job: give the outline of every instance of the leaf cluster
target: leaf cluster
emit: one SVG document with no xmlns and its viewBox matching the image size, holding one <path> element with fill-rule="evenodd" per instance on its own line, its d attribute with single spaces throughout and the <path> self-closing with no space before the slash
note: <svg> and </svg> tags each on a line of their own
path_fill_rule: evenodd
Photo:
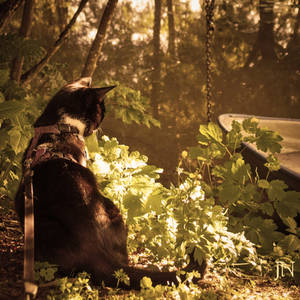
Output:
<svg viewBox="0 0 300 300">
<path fill-rule="evenodd" d="M 106 107 L 108 111 L 113 111 L 115 119 L 121 119 L 124 123 L 129 124 L 134 123 L 146 125 L 149 129 L 152 126 L 160 127 L 160 122 L 152 117 L 151 111 L 152 111 L 149 98 L 142 96 L 141 92 L 130 88 L 116 81 L 110 81 L 109 85 L 116 85 L 117 88 L 113 89 L 107 96 Z M 101 82 L 96 85 L 102 86 L 109 84 L 108 83 Z"/>
<path fill-rule="evenodd" d="M 193 174 L 202 178 L 201 184 L 207 197 L 211 196 L 217 204 L 227 209 L 228 223 L 228 229 L 234 233 L 244 232 L 247 239 L 255 244 L 260 253 L 269 254 L 275 251 L 274 244 L 281 249 L 281 255 L 288 254 L 298 257 L 300 246 L 299 234 L 300 230 L 294 219 L 300 211 L 300 194 L 294 191 L 290 191 L 285 183 L 280 180 L 268 180 L 269 173 L 279 169 L 280 164 L 275 154 L 281 151 L 280 141 L 282 140 L 278 133 L 260 127 L 257 119 L 251 118 L 241 122 L 233 121 L 231 130 L 224 137 L 220 127 L 213 123 L 200 126 L 197 146 L 191 148 L 189 152 L 189 158 L 185 160 L 188 164 L 196 163 Z M 249 165 L 244 160 L 239 151 L 244 143 L 254 144 L 256 148 L 269 154 L 265 165 L 269 171 L 266 178 L 259 178 L 257 173 L 253 174 Z M 281 224 L 285 224 L 287 235 L 279 232 Z M 280 222 L 276 221 L 279 217 Z"/>
<path fill-rule="evenodd" d="M 114 201 L 120 208 L 129 226 L 129 252 L 138 252 L 142 250 L 150 255 L 152 260 L 157 262 L 166 259 L 171 265 L 182 266 L 188 262 L 188 254 L 193 255 L 193 259 L 201 264 L 204 259 L 210 259 L 214 256 L 214 260 L 230 263 L 237 261 L 242 256 L 247 256 L 255 264 L 255 250 L 253 244 L 248 241 L 242 233 L 230 233 L 227 228 L 228 218 L 223 207 L 217 205 L 212 197 L 206 196 L 198 178 L 192 175 L 187 177 L 178 187 L 173 185 L 168 189 L 157 182 L 161 169 L 147 165 L 147 158 L 135 151 L 130 153 L 127 146 L 120 145 L 115 138 L 102 137 L 99 142 L 95 137 L 91 137 L 86 141 L 90 152 L 90 167 L 97 176 L 100 189 L 104 195 Z"/>
<path fill-rule="evenodd" d="M 56 289 L 52 289 L 47 296 L 47 300 L 70 300 L 74 299 L 83 300 L 87 299 L 92 300 L 99 300 L 99 291 L 96 289 L 91 287 L 90 282 L 90 278 L 88 274 L 83 272 L 77 275 L 74 279 L 70 279 L 66 277 L 58 280 Z"/>
</svg>

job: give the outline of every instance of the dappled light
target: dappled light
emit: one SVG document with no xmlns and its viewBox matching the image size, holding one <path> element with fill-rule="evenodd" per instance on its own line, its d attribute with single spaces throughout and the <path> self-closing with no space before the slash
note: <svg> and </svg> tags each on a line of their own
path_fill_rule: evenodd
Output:
<svg viewBox="0 0 300 300">
<path fill-rule="evenodd" d="M 106 0 L 42 0 L 0 1 L 0 241 L 0 299 L 23 297 L 23 226 L 18 224 L 15 205 L 22 225 L 24 212 L 14 200 L 19 198 L 32 187 L 31 200 L 39 202 L 35 209 L 36 236 L 43 228 L 51 227 L 54 242 L 67 245 L 68 241 L 59 241 L 60 233 L 68 230 L 70 238 L 87 228 L 84 237 L 88 243 L 83 247 L 79 239 L 68 248 L 61 248 L 52 262 L 36 262 L 33 281 L 39 286 L 37 299 L 275 299 L 300 299 L 300 263 L 300 163 L 298 155 L 300 150 L 300 49 L 300 1 L 296 0 Z M 61 181 L 54 184 L 50 179 L 37 188 L 37 174 L 43 162 L 65 161 L 64 172 L 53 171 Z M 79 201 L 74 207 L 57 196 L 47 202 L 38 194 L 56 192 L 54 188 L 60 186 L 62 193 Z M 71 104 L 63 90 L 54 102 L 52 97 L 67 84 L 74 82 L 75 93 Z M 104 269 L 81 269 L 90 255 Z M 46 222 L 41 225 L 38 212 L 41 203 L 47 203 Z M 253 149 L 263 157 L 262 161 L 248 159 L 249 149 Z M 59 254 L 69 251 L 64 261 L 66 270 L 60 270 Z M 293 182 L 281 172 L 284 166 L 292 172 Z M 86 177 L 70 168 L 73 163 Z M 60 183 L 72 173 L 64 188 Z M 41 248 L 30 241 L 38 254 Z M 89 222 L 82 225 L 87 212 Z M 45 109 L 49 101 L 53 102 L 46 113 Z M 76 80 L 85 77 L 86 84 Z M 104 275 L 105 281 L 96 281 Z M 105 257 L 107 251 L 112 257 Z"/>
</svg>

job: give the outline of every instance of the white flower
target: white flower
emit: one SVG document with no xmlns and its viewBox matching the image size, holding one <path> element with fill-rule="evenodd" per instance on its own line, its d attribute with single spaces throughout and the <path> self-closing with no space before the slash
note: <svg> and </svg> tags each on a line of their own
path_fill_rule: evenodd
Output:
<svg viewBox="0 0 300 300">
<path fill-rule="evenodd" d="M 105 162 L 100 154 L 96 153 L 95 156 L 94 169 L 96 173 L 103 176 L 108 174 L 110 171 L 110 165 L 106 162 Z"/>
<path fill-rule="evenodd" d="M 126 165 L 127 168 L 137 169 L 135 168 L 146 166 L 146 163 L 143 161 L 142 160 L 130 159 L 130 160 Z"/>
<path fill-rule="evenodd" d="M 192 191 L 190 194 L 190 198 L 193 200 L 200 199 L 200 200 L 204 200 L 204 193 L 200 186 L 196 186 Z"/>
</svg>

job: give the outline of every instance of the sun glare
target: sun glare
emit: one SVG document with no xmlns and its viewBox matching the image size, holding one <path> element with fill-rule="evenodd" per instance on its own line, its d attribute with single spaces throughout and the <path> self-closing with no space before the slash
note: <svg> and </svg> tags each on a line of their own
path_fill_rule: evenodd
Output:
<svg viewBox="0 0 300 300">
<path fill-rule="evenodd" d="M 131 3 L 132 3 L 132 7 L 139 11 L 141 11 L 147 6 L 145 5 L 150 5 L 150 7 L 154 6 L 154 1 L 149 2 L 144 0 L 132 0 Z M 190 7 L 192 11 L 199 11 L 200 9 L 200 7 L 199 0 L 182 0 L 182 2 L 188 2 L 190 3 Z"/>
<path fill-rule="evenodd" d="M 191 10 L 194 11 L 199 11 L 200 9 L 200 5 L 199 0 L 191 0 L 190 2 Z"/>
</svg>

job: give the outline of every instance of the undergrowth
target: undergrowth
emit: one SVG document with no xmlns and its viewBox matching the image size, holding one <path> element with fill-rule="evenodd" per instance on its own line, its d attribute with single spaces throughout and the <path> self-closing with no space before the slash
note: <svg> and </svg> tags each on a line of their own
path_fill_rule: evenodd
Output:
<svg viewBox="0 0 300 300">
<path fill-rule="evenodd" d="M 250 165 L 246 163 L 239 150 L 244 142 L 255 144 L 258 149 L 268 153 L 267 168 L 271 172 L 279 169 L 279 162 L 276 156 L 281 150 L 280 142 L 282 138 L 275 132 L 259 127 L 258 121 L 253 118 L 245 120 L 242 124 L 234 121 L 230 133 L 224 134 L 217 124 L 200 125 L 196 146 L 182 152 L 177 170 L 179 183 L 164 187 L 158 180 L 162 169 L 148 164 L 147 157 L 136 151 L 130 152 L 127 146 L 119 144 L 117 139 L 104 136 L 99 140 L 94 134 L 86 140 L 90 159 L 88 165 L 96 175 L 101 193 L 112 200 L 120 209 L 129 228 L 128 249 L 134 263 L 138 263 L 142 255 L 147 256 L 148 267 L 165 270 L 185 267 L 189 260 L 189 254 L 193 253 L 194 259 L 200 263 L 205 259 L 209 262 L 210 270 L 228 270 L 233 272 L 237 268 L 243 268 L 244 273 L 276 276 L 275 272 L 277 263 L 283 263 L 287 266 L 294 265 L 293 274 L 300 274 L 300 230 L 294 218 L 300 211 L 300 194 L 289 190 L 283 181 L 260 177 L 251 171 Z M 10 206 L 20 178 L 20 160 L 32 133 L 31 124 L 45 104 L 39 95 L 34 96 L 25 91 L 13 91 L 1 73 L 3 86 L 0 93 L 0 193 L 7 196 L 1 198 L 1 206 Z M 48 293 L 48 299 L 95 299 L 108 296 L 112 299 L 122 297 L 118 289 L 103 288 L 102 292 L 91 287 L 88 274 L 82 273 L 75 278 L 55 278 L 56 266 L 37 264 L 37 281 L 43 283 L 55 280 L 55 287 Z M 150 279 L 144 278 L 141 282 L 141 292 L 127 292 L 124 298 L 133 299 L 169 298 L 174 299 L 217 299 L 217 294 L 213 290 L 199 288 L 190 279 L 197 274 L 191 274 L 177 287 L 158 286 L 153 287 Z M 122 86 L 113 94 L 110 109 L 125 122 L 135 122 L 147 125 L 160 125 L 147 113 L 149 102 L 138 93 Z M 285 234 L 279 231 L 273 215 L 278 216 L 285 226 Z M 120 270 L 116 275 L 119 281 L 125 282 L 129 278 Z M 121 102 L 116 99 L 122 98 Z"/>
</svg>

